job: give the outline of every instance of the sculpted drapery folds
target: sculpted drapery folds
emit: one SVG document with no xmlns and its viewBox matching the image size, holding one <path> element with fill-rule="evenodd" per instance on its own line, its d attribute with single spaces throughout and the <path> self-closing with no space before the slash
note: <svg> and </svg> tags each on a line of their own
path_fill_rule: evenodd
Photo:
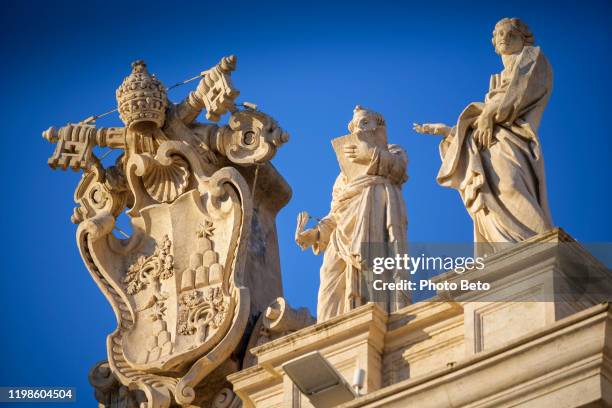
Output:
<svg viewBox="0 0 612 408">
<path fill-rule="evenodd" d="M 493 34 L 493 44 L 497 53 L 501 56 L 504 69 L 491 77 L 489 91 L 483 101 L 469 104 L 460 115 L 457 124 L 451 128 L 443 124 L 415 124 L 416 132 L 443 135 L 444 139 L 439 146 L 442 164 L 436 180 L 441 185 L 458 190 L 465 206 L 474 221 L 474 240 L 478 243 L 477 252 L 487 253 L 495 250 L 495 243 L 518 242 L 550 229 L 552 225 L 547 199 L 542 151 L 537 133 L 542 115 L 552 91 L 552 71 L 549 63 L 539 47 L 534 47 L 534 37 L 528 27 L 517 18 L 504 18 L 496 24 Z"/>
<path fill-rule="evenodd" d="M 318 295 L 317 318 L 320 322 L 341 314 L 369 301 L 381 301 L 390 312 L 409 303 L 409 296 L 402 291 L 394 295 L 378 293 L 375 300 L 364 283 L 364 259 L 373 251 L 379 252 L 383 247 L 396 253 L 405 253 L 407 246 L 407 220 L 406 209 L 401 190 L 408 177 L 406 171 L 408 159 L 406 153 L 399 145 L 387 144 L 385 121 L 380 114 L 357 106 L 349 126 L 351 134 L 334 140 L 333 144 L 342 170 L 334 183 L 330 213 L 311 229 L 302 232 L 308 214 L 302 213 L 298 220 L 297 243 L 304 249 L 311 245 L 315 254 L 324 253 L 323 263 L 320 272 L 320 286 Z M 402 279 L 398 271 L 393 279 Z"/>
<path fill-rule="evenodd" d="M 178 105 L 169 102 L 165 86 L 148 71 L 143 61 L 135 61 L 132 72 L 116 91 L 118 112 L 126 127 L 96 128 L 91 120 L 44 132 L 44 137 L 58 146 L 48 163 L 54 168 L 83 170 L 83 176 L 75 194 L 77 205 L 71 220 L 78 224 L 77 240 L 81 255 L 92 276 L 113 307 L 119 326 L 107 339 L 108 362 L 94 367 L 90 376 L 100 402 L 106 406 L 120 406 L 112 402 L 130 390 L 129 399 L 152 408 L 178 404 L 184 406 L 211 406 L 216 395 L 232 400 L 231 390 L 224 389 L 225 372 L 239 369 L 240 362 L 231 357 L 244 336 L 252 311 L 253 298 L 248 287 L 253 279 L 247 276 L 245 261 L 253 256 L 265 256 L 270 249 L 260 242 L 261 254 L 248 254 L 251 230 L 264 228 L 254 214 L 253 183 L 248 184 L 244 175 L 257 174 L 260 165 L 269 185 L 282 179 L 268 162 L 288 137 L 271 117 L 246 104 L 248 108 L 240 110 L 234 102 L 239 93 L 230 80 L 236 66 L 236 58 L 231 55 L 203 74 L 197 89 Z M 118 216 L 126 209 L 132 225 L 133 234 L 128 239 L 119 239 L 112 233 Z M 123 150 L 115 165 L 106 168 L 93 152 L 95 146 Z M 217 121 L 227 112 L 231 113 L 229 125 L 202 124 L 195 120 L 204 109 L 208 120 Z M 278 203 L 272 212 L 271 220 L 283 203 Z"/>
</svg>

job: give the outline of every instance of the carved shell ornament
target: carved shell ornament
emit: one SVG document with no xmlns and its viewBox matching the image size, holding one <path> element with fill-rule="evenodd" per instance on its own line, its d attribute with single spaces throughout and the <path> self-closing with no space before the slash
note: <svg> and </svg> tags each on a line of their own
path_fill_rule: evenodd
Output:
<svg viewBox="0 0 612 408">
<path fill-rule="evenodd" d="M 193 153 L 193 148 L 177 141 L 169 141 L 161 144 L 154 156 L 149 153 L 132 154 L 128 162 L 127 178 L 130 186 L 134 192 L 134 197 L 136 201 L 128 214 L 132 216 L 136 215 L 144 206 L 156 203 L 172 203 L 192 186 L 194 168 L 197 169 L 199 165 L 199 158 Z"/>
<path fill-rule="evenodd" d="M 186 191 L 188 184 L 190 175 L 189 166 L 186 160 L 178 155 L 172 156 L 170 164 L 166 165 L 157 163 L 151 166 L 142 178 L 145 189 L 152 198 L 159 202 L 172 202 L 179 196 Z"/>
</svg>

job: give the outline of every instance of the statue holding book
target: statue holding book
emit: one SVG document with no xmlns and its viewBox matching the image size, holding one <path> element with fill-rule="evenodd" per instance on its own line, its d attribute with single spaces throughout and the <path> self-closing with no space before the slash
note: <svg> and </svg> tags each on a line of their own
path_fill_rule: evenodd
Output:
<svg viewBox="0 0 612 408">
<path fill-rule="evenodd" d="M 442 165 L 436 179 L 440 185 L 456 189 L 474 222 L 474 241 L 478 243 L 476 252 L 483 254 L 496 251 L 496 243 L 518 242 L 548 230 L 553 226 L 548 206 L 542 152 L 537 132 L 542 115 L 552 91 L 552 71 L 548 61 L 539 47 L 534 46 L 534 37 L 527 25 L 518 18 L 504 18 L 497 23 L 494 29 L 492 41 L 496 51 L 501 57 L 504 69 L 491 77 L 489 91 L 482 102 L 471 103 L 462 112 L 456 125 L 452 128 L 443 124 L 415 124 L 414 128 L 416 132 L 444 136 L 440 148 Z"/>
<path fill-rule="evenodd" d="M 309 217 L 305 211 L 299 215 L 296 241 L 303 250 L 312 246 L 314 254 L 325 253 L 320 273 L 320 286 L 318 296 L 317 321 L 322 322 L 371 301 L 378 301 L 389 311 L 397 310 L 410 302 L 409 294 L 399 291 L 392 293 L 372 292 L 371 285 L 366 285 L 367 259 L 374 254 L 393 257 L 395 253 L 405 253 L 407 248 L 407 215 L 401 189 L 408 178 L 406 170 L 408 159 L 405 150 L 398 145 L 387 143 L 385 119 L 379 113 L 357 106 L 348 127 L 350 134 L 333 140 L 332 144 L 337 156 L 341 170 L 334 185 L 330 212 L 314 228 L 303 230 Z M 404 278 L 399 271 L 390 271 L 391 279 L 398 280 Z"/>
</svg>

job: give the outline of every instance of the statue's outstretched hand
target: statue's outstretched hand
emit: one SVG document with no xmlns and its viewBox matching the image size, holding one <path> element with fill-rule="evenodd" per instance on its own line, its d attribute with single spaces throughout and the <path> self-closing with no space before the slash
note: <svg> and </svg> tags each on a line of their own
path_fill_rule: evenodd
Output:
<svg viewBox="0 0 612 408">
<path fill-rule="evenodd" d="M 297 224 L 295 234 L 295 240 L 302 250 L 304 250 L 309 247 L 313 245 L 317 242 L 319 235 L 319 231 L 315 228 L 304 230 L 305 227 L 310 217 L 308 212 L 304 211 L 298 214 L 297 220 Z"/>
<path fill-rule="evenodd" d="M 413 123 L 413 130 L 420 134 L 441 135 L 445 137 L 449 135 L 451 131 L 451 127 L 445 124 L 441 123 L 422 123 L 424 124 Z"/>
<path fill-rule="evenodd" d="M 302 250 L 304 250 L 314 245 L 318 241 L 319 232 L 316 228 L 312 228 L 304 231 L 296 235 L 296 242 Z"/>
</svg>

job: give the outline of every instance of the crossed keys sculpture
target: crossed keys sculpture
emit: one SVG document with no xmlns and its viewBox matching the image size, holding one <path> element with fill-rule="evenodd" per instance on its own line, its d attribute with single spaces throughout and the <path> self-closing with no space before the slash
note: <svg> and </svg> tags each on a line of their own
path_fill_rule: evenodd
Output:
<svg viewBox="0 0 612 408">
<path fill-rule="evenodd" d="M 118 321 L 118 328 L 107 337 L 107 360 L 94 366 L 89 380 L 96 389 L 96 397 L 105 406 L 118 406 L 116 401 L 150 407 L 189 406 L 208 406 L 215 395 L 232 398 L 223 371 L 237 370 L 236 350 L 245 334 L 252 311 L 251 293 L 246 275 L 260 272 L 246 266 L 251 224 L 259 221 L 253 220 L 253 191 L 244 178 L 248 167 L 265 165 L 289 137 L 272 118 L 248 103 L 246 109 L 238 109 L 235 102 L 240 92 L 231 83 L 231 73 L 236 69 L 236 57 L 230 56 L 203 73 L 197 88 L 178 104 L 168 101 L 166 87 L 147 68 L 143 61 L 133 62 L 131 71 L 116 91 L 119 115 L 125 126 L 98 128 L 89 120 L 56 129 L 52 127 L 43 133 L 44 138 L 57 145 L 48 163 L 53 168 L 83 170 L 83 176 L 75 192 L 76 208 L 71 220 L 78 225 L 77 242 L 83 260 L 93 278 L 112 306 Z M 114 165 L 106 168 L 92 150 L 96 146 L 123 150 Z M 112 233 L 118 216 L 126 210 L 132 225 L 132 235 L 122 240 Z M 203 109 L 209 121 L 216 122 L 226 113 L 231 112 L 228 125 L 205 124 L 195 121 Z"/>
</svg>

